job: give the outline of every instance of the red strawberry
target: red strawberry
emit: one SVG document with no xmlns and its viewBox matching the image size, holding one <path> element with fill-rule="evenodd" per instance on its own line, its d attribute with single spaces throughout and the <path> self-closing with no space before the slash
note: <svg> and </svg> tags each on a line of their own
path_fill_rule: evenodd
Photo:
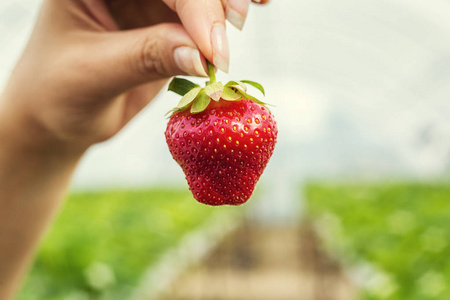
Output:
<svg viewBox="0 0 450 300">
<path fill-rule="evenodd" d="M 263 89 L 259 84 L 249 81 L 236 82 L 232 81 L 224 86 L 219 82 L 215 83 L 214 70 L 210 67 L 211 82 L 203 89 L 194 84 L 182 79 L 175 78 L 170 85 L 169 89 L 185 95 L 169 120 L 165 134 L 167 143 L 172 156 L 182 168 L 194 197 L 199 202 L 210 205 L 239 205 L 245 203 L 251 195 L 274 150 L 277 134 L 277 126 L 272 114 L 259 100 L 245 93 L 243 82 L 254 85 L 264 93 Z M 180 85 L 189 86 L 183 90 L 176 88 Z"/>
</svg>

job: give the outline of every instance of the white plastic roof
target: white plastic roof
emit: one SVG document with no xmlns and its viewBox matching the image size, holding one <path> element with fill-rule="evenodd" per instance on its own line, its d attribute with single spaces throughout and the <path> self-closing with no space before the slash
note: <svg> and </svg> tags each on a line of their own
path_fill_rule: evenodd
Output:
<svg viewBox="0 0 450 300">
<path fill-rule="evenodd" d="M 251 79 L 261 82 L 267 90 L 266 101 L 277 106 L 272 109 L 279 122 L 279 144 L 263 179 L 267 182 L 284 174 L 293 180 L 312 177 L 366 176 L 370 178 L 388 176 L 439 177 L 449 172 L 450 164 L 450 2 L 443 0 L 420 1 L 416 0 L 274 0 L 265 7 L 252 6 L 245 28 L 241 33 L 229 26 L 232 61 L 230 75 L 219 74 L 218 78 Z M 85 158 L 77 172 L 74 183 L 76 187 L 95 187 L 109 185 L 136 185 L 152 183 L 184 182 L 182 172 L 172 160 L 166 148 L 163 133 L 166 121 L 163 114 L 178 101 L 177 96 L 162 91 L 159 97 L 113 140 L 93 148 Z M 39 3 L 31 0 L 2 0 L 0 4 L 0 87 L 4 83 L 29 34 Z"/>
</svg>

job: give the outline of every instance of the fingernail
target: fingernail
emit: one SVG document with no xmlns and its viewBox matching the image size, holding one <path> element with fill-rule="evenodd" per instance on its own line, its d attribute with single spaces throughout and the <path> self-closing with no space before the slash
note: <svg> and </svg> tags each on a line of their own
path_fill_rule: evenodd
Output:
<svg viewBox="0 0 450 300">
<path fill-rule="evenodd" d="M 224 26 L 220 24 L 217 24 L 213 26 L 211 33 L 211 38 L 213 53 L 213 63 L 217 68 L 226 73 L 228 73 L 229 65 L 229 51 L 228 40 L 226 35 L 226 31 Z"/>
<path fill-rule="evenodd" d="M 237 28 L 241 30 L 243 28 L 248 11 L 248 8 L 250 0 L 229 0 L 226 10 L 226 16 L 227 20 Z"/>
<path fill-rule="evenodd" d="M 199 76 L 208 77 L 208 76 L 203 66 L 201 59 L 200 54 L 198 50 L 187 46 L 183 46 L 175 49 L 174 52 L 174 59 L 176 64 L 179 69 L 185 72 L 190 75 L 195 76 Z"/>
</svg>

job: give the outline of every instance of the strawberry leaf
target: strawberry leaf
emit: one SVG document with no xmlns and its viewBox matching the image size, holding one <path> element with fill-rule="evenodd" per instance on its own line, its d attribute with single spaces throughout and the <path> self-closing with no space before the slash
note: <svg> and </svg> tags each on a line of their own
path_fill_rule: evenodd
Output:
<svg viewBox="0 0 450 300">
<path fill-rule="evenodd" d="M 204 90 L 201 90 L 195 99 L 191 107 L 191 108 L 190 112 L 194 114 L 204 111 L 209 104 L 211 100 L 210 96 L 208 96 Z"/>
<path fill-rule="evenodd" d="M 261 105 L 265 106 L 266 104 L 266 103 L 252 96 L 237 88 L 236 89 L 238 94 L 244 99 L 250 100 L 255 102 Z"/>
<path fill-rule="evenodd" d="M 248 80 L 242 80 L 239 82 L 245 83 L 251 85 L 256 88 L 265 96 L 265 91 L 262 85 L 256 82 Z"/>
<path fill-rule="evenodd" d="M 172 109 L 166 113 L 165 116 L 165 117 L 169 117 L 174 113 L 179 110 L 173 109 Z"/>
<path fill-rule="evenodd" d="M 177 110 L 181 110 L 185 109 L 188 105 L 192 103 L 197 96 L 201 90 L 201 87 L 195 87 L 192 89 L 184 95 L 178 104 L 175 109 Z"/>
<path fill-rule="evenodd" d="M 224 87 L 223 92 L 221 96 L 221 97 L 223 100 L 232 101 L 238 100 L 242 98 L 233 88 L 229 87 Z"/>
<path fill-rule="evenodd" d="M 173 78 L 169 85 L 168 90 L 176 93 L 182 96 L 186 94 L 191 90 L 196 87 L 200 86 L 186 79 L 180 78 L 174 77 L 176 78 Z"/>
<path fill-rule="evenodd" d="M 235 87 L 239 87 L 242 88 L 246 93 L 247 89 L 247 88 L 244 83 L 243 83 L 239 81 L 229 81 L 225 86 Z"/>
<path fill-rule="evenodd" d="M 249 100 L 251 100 L 263 106 L 265 106 L 268 104 L 248 94 L 245 94 L 244 97 L 245 98 Z"/>
<path fill-rule="evenodd" d="M 220 82 L 216 82 L 211 84 L 210 84 L 205 87 L 205 93 L 212 99 L 216 101 L 219 101 L 223 92 L 224 88 L 223 84 Z"/>
</svg>

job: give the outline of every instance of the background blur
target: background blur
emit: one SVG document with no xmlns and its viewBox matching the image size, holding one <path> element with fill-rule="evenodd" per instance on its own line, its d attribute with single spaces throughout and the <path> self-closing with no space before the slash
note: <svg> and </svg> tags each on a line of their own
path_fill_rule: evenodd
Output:
<svg viewBox="0 0 450 300">
<path fill-rule="evenodd" d="M 267 92 L 265 101 L 275 105 L 272 110 L 278 121 L 279 137 L 275 153 L 262 177 L 248 215 L 266 224 L 296 223 L 307 205 L 314 188 L 306 189 L 304 184 L 312 180 L 329 183 L 362 182 L 366 183 L 401 181 L 431 183 L 446 181 L 450 171 L 450 2 L 445 0 L 313 0 L 274 0 L 265 7 L 252 6 L 244 29 L 241 33 L 228 25 L 231 49 L 230 75 L 218 74 L 219 79 L 251 79 L 263 84 Z M 134 120 L 113 139 L 90 149 L 77 170 L 73 183 L 73 191 L 159 187 L 187 188 L 182 171 L 172 159 L 165 143 L 163 132 L 167 121 L 163 115 L 178 102 L 178 95 L 162 91 L 158 97 Z M 4 84 L 30 33 L 40 2 L 31 0 L 3 0 L 0 4 L 0 87 Z M 448 278 L 433 271 L 421 281 L 430 297 L 438 297 L 445 291 Z M 367 189 L 358 195 L 361 187 L 348 188 L 349 194 L 378 199 L 377 192 Z M 401 284 L 392 285 L 385 277 L 376 277 L 382 282 L 391 284 L 391 293 L 386 293 L 384 298 L 392 296 Z M 401 188 L 412 199 L 416 195 L 407 184 Z M 442 201 L 450 199 L 449 190 L 444 188 L 440 193 Z M 423 195 L 423 199 L 436 198 L 435 188 L 428 188 L 434 196 Z M 323 191 L 330 200 L 343 191 L 328 194 Z M 407 214 L 396 216 L 402 221 L 411 217 Z M 442 229 L 442 237 L 437 240 L 445 240 L 446 229 Z"/>
</svg>

